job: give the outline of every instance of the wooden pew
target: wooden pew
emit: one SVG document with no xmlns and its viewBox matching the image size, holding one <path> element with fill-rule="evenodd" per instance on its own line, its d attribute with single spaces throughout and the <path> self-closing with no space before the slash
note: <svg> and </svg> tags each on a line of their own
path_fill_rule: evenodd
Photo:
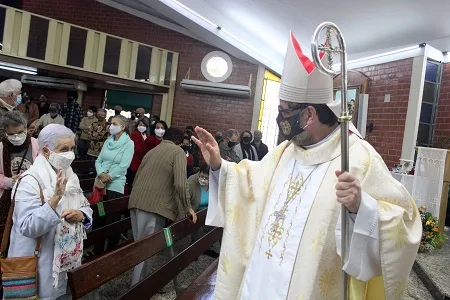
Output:
<svg viewBox="0 0 450 300">
<path fill-rule="evenodd" d="M 131 221 L 129 217 L 124 219 L 102 227 L 96 229 L 92 231 L 87 234 L 87 238 L 84 242 L 84 250 L 91 246 L 100 244 L 104 244 L 105 240 L 115 235 L 126 232 L 126 231 L 131 229 Z M 108 214 L 117 214 L 123 212 L 128 212 L 128 206 L 129 196 L 110 200 L 101 202 L 91 205 L 91 209 L 93 210 L 93 217 L 94 221 L 99 218 L 106 216 Z M 106 252 L 100 251 L 97 249 L 94 257 L 90 256 L 89 261 L 104 254 Z M 128 243 L 130 243 L 133 241 L 129 241 L 129 242 L 121 244 L 121 247 Z"/>
<path fill-rule="evenodd" d="M 175 299 L 180 300 L 206 300 L 213 299 L 215 286 L 217 275 L 217 271 L 219 259 L 216 259 L 188 288 L 179 296 Z"/>
<path fill-rule="evenodd" d="M 92 192 L 95 179 L 96 178 L 90 178 L 88 179 L 80 179 L 80 187 L 83 191 L 84 193 L 91 192 Z"/>
<path fill-rule="evenodd" d="M 167 228 L 150 236 L 122 247 L 88 263 L 84 264 L 78 268 L 68 272 L 69 283 L 72 293 L 73 299 L 79 299 L 98 288 L 105 283 L 117 277 L 138 264 L 146 260 L 165 249 L 171 245 L 170 241 L 175 242 L 187 236 L 195 230 L 203 226 L 206 216 L 206 209 L 197 213 L 198 221 L 195 225 L 187 218 L 173 224 Z M 158 270 L 140 282 L 119 299 L 148 299 L 169 282 L 193 261 L 194 261 L 212 245 L 221 238 L 222 233 L 222 229 L 215 228 L 189 247 L 177 255 Z"/>
<path fill-rule="evenodd" d="M 95 178 L 96 174 L 95 164 L 95 160 L 75 160 L 72 164 L 71 166 L 73 170 L 77 175 L 80 180 L 84 179 Z"/>
</svg>

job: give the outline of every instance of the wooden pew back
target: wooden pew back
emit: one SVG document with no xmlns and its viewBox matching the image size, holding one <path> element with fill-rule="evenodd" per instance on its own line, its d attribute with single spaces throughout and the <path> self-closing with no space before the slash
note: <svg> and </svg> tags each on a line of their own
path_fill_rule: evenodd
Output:
<svg viewBox="0 0 450 300">
<path fill-rule="evenodd" d="M 85 264 L 74 270 L 68 272 L 69 282 L 72 293 L 74 299 L 78 299 L 100 287 L 100 286 L 160 252 L 170 246 L 175 242 L 187 236 L 195 230 L 203 226 L 206 216 L 206 209 L 197 213 L 198 220 L 195 225 L 187 218 L 173 224 L 167 228 L 152 235 L 127 245 Z M 221 229 L 214 229 L 198 241 L 171 260 L 159 270 L 138 284 L 125 295 L 123 299 L 130 299 L 139 295 L 146 294 L 144 298 L 138 297 L 137 299 L 148 299 L 182 270 L 205 251 L 221 237 Z M 151 281 L 151 289 L 147 284 Z"/>
</svg>

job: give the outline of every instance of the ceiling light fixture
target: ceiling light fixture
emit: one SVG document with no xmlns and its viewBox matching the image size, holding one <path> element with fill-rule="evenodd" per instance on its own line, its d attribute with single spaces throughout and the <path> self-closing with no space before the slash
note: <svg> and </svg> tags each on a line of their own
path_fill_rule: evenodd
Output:
<svg viewBox="0 0 450 300">
<path fill-rule="evenodd" d="M 375 55 L 370 56 L 348 61 L 347 64 L 355 63 L 373 59 L 377 58 L 391 55 L 416 49 L 423 47 L 422 44 L 421 45 L 417 45 L 409 47 L 399 49 L 382 53 Z M 338 64 L 333 65 L 333 68 L 336 68 L 340 66 L 340 63 Z"/>
<path fill-rule="evenodd" d="M 214 27 L 216 29 L 220 30 L 221 28 L 220 26 L 214 23 L 196 12 L 183 4 L 176 0 L 158 0 L 161 2 L 165 4 L 171 8 L 182 14 L 190 19 L 195 22 L 197 20 L 195 20 L 185 13 L 181 12 L 178 8 L 181 8 L 198 18 Z"/>
<path fill-rule="evenodd" d="M 16 72 L 27 74 L 36 75 L 37 73 L 37 69 L 33 67 L 23 66 L 24 65 L 19 65 L 8 63 L 0 62 L 0 69 Z"/>
</svg>

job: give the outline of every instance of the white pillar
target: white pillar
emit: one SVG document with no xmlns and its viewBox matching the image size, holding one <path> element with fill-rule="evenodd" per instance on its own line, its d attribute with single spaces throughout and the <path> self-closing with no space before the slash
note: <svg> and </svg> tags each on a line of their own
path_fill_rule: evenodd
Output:
<svg viewBox="0 0 450 300">
<path fill-rule="evenodd" d="M 252 118 L 252 122 L 251 129 L 253 133 L 256 129 L 257 131 L 259 117 L 260 113 L 261 104 L 263 88 L 265 72 L 265 68 L 263 65 L 259 65 L 257 75 L 255 88 L 254 93 L 254 104 Z"/>
<path fill-rule="evenodd" d="M 409 170 L 413 167 L 414 161 L 415 149 L 419 125 L 423 92 L 427 58 L 426 56 L 418 56 L 413 59 L 413 63 L 411 81 L 409 97 L 405 125 L 403 140 L 402 151 L 400 161 L 401 164 L 405 170 Z"/>
</svg>

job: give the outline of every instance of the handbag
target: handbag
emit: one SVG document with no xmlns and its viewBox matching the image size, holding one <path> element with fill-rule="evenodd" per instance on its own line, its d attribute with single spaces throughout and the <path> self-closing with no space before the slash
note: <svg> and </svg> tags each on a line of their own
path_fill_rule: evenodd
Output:
<svg viewBox="0 0 450 300">
<path fill-rule="evenodd" d="M 91 205 L 93 204 L 97 204 L 97 203 L 102 201 L 104 196 L 105 194 L 106 196 L 106 191 L 105 187 L 98 177 L 96 177 L 94 183 L 93 191 L 89 198 L 88 197 L 88 201 Z"/>
<path fill-rule="evenodd" d="M 13 223 L 12 218 L 15 205 L 15 199 L 18 187 L 22 179 L 28 175 L 33 177 L 38 183 L 42 205 L 46 204 L 45 203 L 42 189 L 36 178 L 30 174 L 26 174 L 19 179 L 16 186 L 13 197 L 4 231 L 0 249 L 0 260 L 1 276 L 3 291 L 3 299 L 38 299 L 38 285 L 37 270 L 38 258 L 41 245 L 41 241 L 42 237 L 38 237 L 33 256 L 15 257 L 7 258 L 7 253 L 6 252 L 9 245 L 10 235 Z"/>
</svg>

